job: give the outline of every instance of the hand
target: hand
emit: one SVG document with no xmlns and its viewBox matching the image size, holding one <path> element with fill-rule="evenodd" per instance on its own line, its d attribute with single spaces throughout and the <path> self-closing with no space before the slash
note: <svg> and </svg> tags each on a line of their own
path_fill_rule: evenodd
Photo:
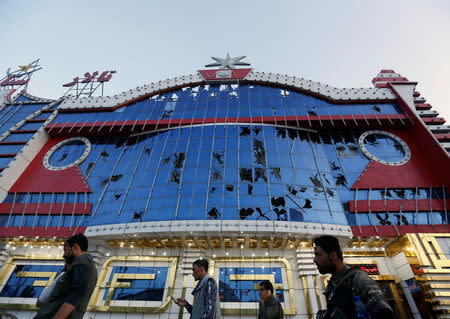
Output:
<svg viewBox="0 0 450 319">
<path fill-rule="evenodd" d="M 178 305 L 182 307 L 185 307 L 187 304 L 187 300 L 186 302 L 185 298 L 173 298 L 172 296 L 172 300 Z"/>
</svg>

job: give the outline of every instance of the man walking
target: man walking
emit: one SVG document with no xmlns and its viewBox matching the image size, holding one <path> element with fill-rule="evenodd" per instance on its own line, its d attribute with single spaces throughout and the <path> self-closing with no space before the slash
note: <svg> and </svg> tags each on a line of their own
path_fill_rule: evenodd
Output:
<svg viewBox="0 0 450 319">
<path fill-rule="evenodd" d="M 323 311 L 318 311 L 317 318 L 323 319 L 344 318 L 352 319 L 358 318 L 362 315 L 356 313 L 354 300 L 361 300 L 365 305 L 370 313 L 371 319 L 388 319 L 395 318 L 393 311 L 385 299 L 380 288 L 366 273 L 360 270 L 353 269 L 344 263 L 341 249 L 337 238 L 327 235 L 314 238 L 314 261 L 320 274 L 331 274 L 332 276 L 324 294 L 327 301 L 327 309 Z"/>
<path fill-rule="evenodd" d="M 280 303 L 274 295 L 274 289 L 272 283 L 267 280 L 260 283 L 260 288 L 259 292 L 260 296 L 259 309 L 258 319 L 283 319 L 283 310 Z"/>
<path fill-rule="evenodd" d="M 91 255 L 87 254 L 88 244 L 87 238 L 81 234 L 77 234 L 68 239 L 64 246 L 64 259 L 71 265 L 56 284 L 50 295 L 48 300 L 39 310 L 34 319 L 63 319 L 67 318 L 76 319 L 82 318 L 87 308 L 88 303 L 97 281 L 97 272 L 96 267 Z"/>
<path fill-rule="evenodd" d="M 192 270 L 194 279 L 199 282 L 192 292 L 194 299 L 194 304 L 192 305 L 187 302 L 184 298 L 173 298 L 174 302 L 178 305 L 185 308 L 191 315 L 191 319 L 220 319 L 220 307 L 217 284 L 213 278 L 207 273 L 209 265 L 208 261 L 203 259 L 198 259 L 193 264 Z"/>
</svg>

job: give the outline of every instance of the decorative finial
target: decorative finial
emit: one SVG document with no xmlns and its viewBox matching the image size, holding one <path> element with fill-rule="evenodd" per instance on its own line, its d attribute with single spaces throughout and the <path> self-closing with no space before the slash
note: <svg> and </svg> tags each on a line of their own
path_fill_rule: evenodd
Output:
<svg viewBox="0 0 450 319">
<path fill-rule="evenodd" d="M 219 69 L 234 69 L 236 64 L 237 65 L 248 66 L 251 64 L 244 62 L 238 62 L 241 60 L 245 58 L 247 56 L 243 56 L 232 58 L 231 59 L 229 54 L 228 52 L 226 58 L 222 58 L 212 57 L 213 60 L 218 61 L 216 62 L 205 65 L 205 67 L 219 67 Z"/>
</svg>

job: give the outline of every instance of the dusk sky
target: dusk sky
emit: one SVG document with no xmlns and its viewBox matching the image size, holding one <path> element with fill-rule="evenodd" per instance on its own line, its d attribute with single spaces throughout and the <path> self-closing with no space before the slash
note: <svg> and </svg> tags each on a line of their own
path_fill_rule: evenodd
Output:
<svg viewBox="0 0 450 319">
<path fill-rule="evenodd" d="M 228 53 L 233 57 L 243 55 L 255 70 L 293 75 L 337 87 L 372 87 L 371 79 L 382 69 L 392 69 L 411 80 L 419 82 L 417 89 L 440 114 L 450 122 L 450 96 L 449 92 L 450 62 L 450 0 L 350 1 L 113 1 L 23 1 L 1 0 L 0 5 L 0 77 L 4 76 L 9 67 L 13 69 L 39 58 L 42 70 L 34 74 L 27 92 L 41 97 L 58 98 L 66 91 L 61 85 L 86 72 L 113 70 L 117 71 L 105 90 L 106 95 L 113 95 L 138 86 L 176 76 L 190 74 L 212 62 L 211 56 L 223 57 Z"/>
</svg>

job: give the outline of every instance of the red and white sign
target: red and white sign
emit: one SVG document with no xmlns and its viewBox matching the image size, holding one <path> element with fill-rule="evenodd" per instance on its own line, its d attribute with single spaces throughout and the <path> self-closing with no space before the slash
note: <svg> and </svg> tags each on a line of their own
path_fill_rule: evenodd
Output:
<svg viewBox="0 0 450 319">
<path fill-rule="evenodd" d="M 229 69 L 207 70 L 200 70 L 198 71 L 203 78 L 207 81 L 233 80 L 243 80 L 249 74 L 252 69 L 250 68 L 247 68 L 243 69 Z"/>
</svg>

